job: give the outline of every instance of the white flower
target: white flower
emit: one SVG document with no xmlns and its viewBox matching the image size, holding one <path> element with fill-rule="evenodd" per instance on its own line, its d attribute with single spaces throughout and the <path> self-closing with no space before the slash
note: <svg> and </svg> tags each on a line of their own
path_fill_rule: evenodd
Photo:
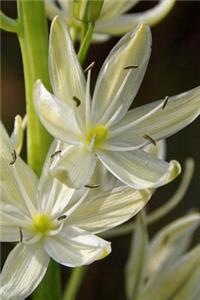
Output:
<svg viewBox="0 0 200 300">
<path fill-rule="evenodd" d="M 136 226 L 133 238 L 131 250 L 126 269 L 126 285 L 127 299 L 144 300 L 162 300 L 175 299 L 179 300 L 199 299 L 200 295 L 199 283 L 200 267 L 200 244 L 196 245 L 193 249 L 187 250 L 190 246 L 195 231 L 200 224 L 200 213 L 193 213 L 176 220 L 160 230 L 153 239 L 149 242 L 145 224 L 145 220 L 137 219 Z"/>
<path fill-rule="evenodd" d="M 144 12 L 124 14 L 136 5 L 140 0 L 119 1 L 113 0 L 104 0 L 102 10 L 99 18 L 96 23 L 94 39 L 97 41 L 104 41 L 109 38 L 110 35 L 121 35 L 128 32 L 132 30 L 134 26 L 139 23 L 144 23 L 150 25 L 154 25 L 159 22 L 169 13 L 173 6 L 176 0 L 162 0 L 154 7 Z M 46 0 L 46 7 L 48 16 L 52 18 L 59 14 L 66 22 L 69 26 L 76 27 L 80 27 L 80 21 L 74 18 L 73 11 L 73 1 L 67 0 L 57 0 L 60 5 L 60 9 L 56 4 L 55 0 Z"/>
<path fill-rule="evenodd" d="M 146 25 L 138 25 L 134 32 L 126 34 L 113 49 L 104 63 L 99 74 L 94 92 L 92 102 L 90 95 L 90 70 L 88 74 L 87 84 L 82 70 L 77 58 L 67 29 L 60 19 L 56 18 L 53 22 L 50 35 L 49 66 L 50 77 L 54 94 L 50 94 L 39 80 L 35 83 L 34 96 L 34 102 L 36 111 L 41 121 L 48 131 L 57 139 L 66 144 L 63 151 L 55 157 L 51 167 L 51 174 L 69 186 L 80 187 L 89 183 L 98 159 L 115 176 L 120 180 L 131 187 L 139 189 L 160 186 L 175 178 L 180 171 L 180 165 L 175 161 L 168 163 L 153 157 L 140 148 L 165 138 L 175 133 L 190 123 L 200 114 L 200 87 L 179 95 L 145 105 L 129 111 L 129 107 L 138 90 L 144 76 L 151 50 L 151 33 Z"/>
<path fill-rule="evenodd" d="M 147 190 L 138 191 L 124 186 L 115 188 L 108 192 L 104 192 L 92 197 L 87 196 L 87 189 L 77 191 L 69 188 L 50 176 L 48 176 L 49 162 L 52 159 L 50 155 L 45 164 L 42 175 L 39 181 L 33 172 L 20 158 L 13 155 L 13 145 L 6 132 L 1 122 L 0 124 L 1 147 L 0 154 L 1 175 L 0 182 L 1 195 L 0 220 L 0 237 L 2 242 L 18 242 L 17 246 L 10 253 L 4 265 L 1 275 L 1 280 L 0 299 L 5 300 L 24 299 L 33 292 L 42 279 L 47 269 L 50 257 L 65 266 L 74 267 L 92 263 L 94 261 L 102 258 L 109 254 L 111 250 L 110 243 L 95 235 L 97 233 L 107 230 L 124 222 L 141 210 L 151 197 L 151 192 Z M 49 152 L 55 151 L 55 144 L 54 142 Z"/>
</svg>

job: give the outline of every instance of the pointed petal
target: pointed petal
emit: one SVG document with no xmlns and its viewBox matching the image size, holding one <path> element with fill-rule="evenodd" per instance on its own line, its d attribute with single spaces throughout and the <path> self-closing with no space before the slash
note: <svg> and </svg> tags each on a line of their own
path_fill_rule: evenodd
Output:
<svg viewBox="0 0 200 300">
<path fill-rule="evenodd" d="M 31 247 L 20 243 L 12 250 L 7 259 L 4 265 L 1 275 L 1 286 L 0 291 L 1 299 L 24 299 L 30 295 L 34 290 L 38 286 L 46 272 L 49 262 L 49 258 L 42 248 L 35 246 L 31 245 Z"/>
<path fill-rule="evenodd" d="M 126 290 L 127 298 L 130 299 L 137 299 L 138 296 L 142 287 L 143 279 L 144 281 L 145 267 L 148 255 L 148 249 L 149 245 L 148 240 L 148 234 L 145 222 L 145 217 L 144 217 L 141 212 L 137 217 L 136 222 L 136 226 L 133 234 L 131 247 L 128 260 L 126 266 Z"/>
<path fill-rule="evenodd" d="M 89 264 L 108 255 L 111 252 L 110 243 L 96 236 L 78 228 L 74 227 L 65 226 L 61 232 L 57 236 L 52 238 L 45 241 L 45 248 L 50 257 L 51 257 L 59 263 L 69 267 L 76 267 Z"/>
<path fill-rule="evenodd" d="M 2 171 L 0 175 L 0 186 L 2 194 L 6 199 L 1 200 L 7 200 L 18 207 L 20 207 L 23 211 L 27 211 L 25 197 L 31 205 L 36 205 L 36 191 L 38 180 L 36 176 L 29 166 L 23 162 L 21 158 L 17 156 L 15 161 L 12 156 L 13 156 L 13 148 L 10 139 L 5 130 L 2 123 L 0 121 L 0 142 L 1 146 L 0 153 L 0 163 Z"/>
<path fill-rule="evenodd" d="M 99 20 L 100 22 L 103 20 L 112 19 L 112 18 L 121 14 L 128 10 L 139 2 L 139 0 L 120 1 L 110 0 L 104 0 L 104 1 L 101 13 Z"/>
<path fill-rule="evenodd" d="M 80 188 L 89 183 L 91 177 L 94 171 L 96 163 L 96 158 L 95 154 L 89 152 L 83 148 L 79 147 L 69 146 L 61 153 L 60 157 L 55 159 L 52 163 L 50 170 L 52 175 L 62 182 L 70 187 Z"/>
<path fill-rule="evenodd" d="M 149 255 L 150 259 L 146 267 L 146 271 L 150 280 L 152 280 L 156 272 L 163 270 L 167 270 L 167 268 L 173 265 L 182 254 L 186 251 L 189 246 L 193 236 L 194 232 L 199 225 L 200 227 L 200 214 L 194 213 L 190 215 L 179 219 L 173 222 L 161 230 L 157 234 L 151 242 L 150 246 Z"/>
<path fill-rule="evenodd" d="M 152 156 L 145 152 L 141 150 L 136 150 L 134 151 L 125 152 L 103 151 L 98 151 L 98 156 L 101 161 L 108 170 L 120 180 L 131 187 L 138 189 L 150 188 L 154 188 L 166 184 L 171 181 L 179 174 L 181 169 L 179 163 L 175 161 L 172 161 L 169 163 L 163 161 L 152 157 Z"/>
<path fill-rule="evenodd" d="M 124 36 L 112 50 L 104 63 L 100 71 L 94 93 L 92 105 L 92 114 L 94 122 L 104 124 L 112 120 L 112 123 L 122 118 L 127 111 L 139 88 L 145 73 L 150 54 L 151 44 L 151 35 L 148 27 L 139 24 L 134 31 Z M 129 67 L 132 66 L 134 67 L 129 69 L 124 69 L 125 67 Z"/>
<path fill-rule="evenodd" d="M 151 111 L 153 110 L 161 104 L 164 103 L 163 100 L 157 101 L 137 108 L 128 112 L 124 119 L 120 122 L 116 126 L 112 128 L 112 131 L 120 129 L 120 135 L 124 137 L 124 135 L 130 139 L 136 135 L 145 141 L 144 136 L 148 134 L 150 136 L 156 141 L 160 139 L 166 138 L 177 132 L 188 125 L 197 118 L 200 113 L 200 86 L 191 90 L 175 96 L 169 98 L 164 108 L 157 110 L 151 115 Z M 130 127 L 131 120 L 135 120 L 132 126 Z M 146 115 L 149 117 L 143 118 L 141 117 Z M 141 119 L 141 121 L 136 121 Z"/>
<path fill-rule="evenodd" d="M 13 145 L 13 149 L 15 149 L 18 155 L 19 154 L 20 154 L 23 144 L 23 123 L 22 119 L 18 114 L 15 118 L 14 129 L 12 133 L 10 138 L 11 140 L 11 144 Z"/>
<path fill-rule="evenodd" d="M 66 105 L 66 104 L 59 101 L 51 94 L 48 92 L 39 79 L 35 84 L 34 89 L 34 102 L 36 111 L 42 123 L 49 132 L 55 137 L 61 140 L 70 144 L 77 144 L 81 142 L 79 138 L 80 132 L 77 126 L 75 118 L 71 108 Z"/>
<path fill-rule="evenodd" d="M 85 94 L 86 86 L 85 78 L 81 67 L 79 63 L 72 43 L 71 38 L 66 25 L 59 17 L 56 17 L 52 23 L 50 35 L 49 60 L 49 68 L 50 78 L 53 90 L 56 97 L 60 100 L 66 103 L 70 107 L 76 110 L 84 123 L 85 98 Z M 81 105 L 77 108 L 73 100 L 74 96 L 81 100 Z"/>
<path fill-rule="evenodd" d="M 140 300 L 144 299 L 151 300 L 155 300 L 176 299 L 176 293 L 181 290 L 182 287 L 190 280 L 191 276 L 196 269 L 199 265 L 200 261 L 200 244 L 193 249 L 189 252 L 183 256 L 170 267 L 166 271 L 162 269 L 153 280 L 148 284 L 147 282 L 146 288 L 141 290 L 142 292 L 139 298 Z"/>
<path fill-rule="evenodd" d="M 81 204 L 81 206 L 67 219 L 66 224 L 75 225 L 83 229 L 93 233 L 97 233 L 105 231 L 110 229 L 126 221 L 138 213 L 146 204 L 150 198 L 152 193 L 148 190 L 135 190 L 128 187 L 124 186 L 116 188 L 107 192 L 101 193 L 99 192 L 98 196 L 92 196 Z"/>
<path fill-rule="evenodd" d="M 96 27 L 95 28 L 96 32 L 101 33 L 113 35 L 121 35 L 126 33 L 132 30 L 136 24 L 141 23 L 147 24 L 151 26 L 156 24 L 162 20 L 170 11 L 173 7 L 175 0 L 161 0 L 156 6 L 151 9 L 148 10 L 140 13 L 135 13 L 129 14 L 119 15 L 114 18 L 109 19 L 109 18 L 104 20 L 104 19 L 97 21 Z"/>
</svg>

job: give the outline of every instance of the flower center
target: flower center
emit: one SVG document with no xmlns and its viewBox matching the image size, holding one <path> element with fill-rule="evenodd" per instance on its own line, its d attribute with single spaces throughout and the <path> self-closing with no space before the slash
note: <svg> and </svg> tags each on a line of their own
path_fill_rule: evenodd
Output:
<svg viewBox="0 0 200 300">
<path fill-rule="evenodd" d="M 48 215 L 44 214 L 38 214 L 34 216 L 33 221 L 33 228 L 36 233 L 40 233 L 42 235 L 46 235 L 48 231 L 56 227 L 53 221 Z"/>
<path fill-rule="evenodd" d="M 108 133 L 108 129 L 105 126 L 100 124 L 101 125 L 98 125 L 89 130 L 86 134 L 86 143 L 88 146 L 90 150 L 92 150 L 101 146 L 107 137 Z"/>
</svg>

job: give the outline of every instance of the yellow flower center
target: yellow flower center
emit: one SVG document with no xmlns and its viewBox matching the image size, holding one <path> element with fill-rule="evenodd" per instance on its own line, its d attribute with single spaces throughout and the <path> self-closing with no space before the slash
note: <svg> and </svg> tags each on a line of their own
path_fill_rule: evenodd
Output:
<svg viewBox="0 0 200 300">
<path fill-rule="evenodd" d="M 38 214 L 33 217 L 33 229 L 36 233 L 40 233 L 42 235 L 46 235 L 51 229 L 55 228 L 55 223 L 54 225 L 53 221 L 48 215 L 44 214 Z"/>
<path fill-rule="evenodd" d="M 86 134 L 86 143 L 89 147 L 90 145 L 92 149 L 100 147 L 103 143 L 107 137 L 108 133 L 108 129 L 104 126 L 102 125 L 98 125 L 90 129 Z"/>
</svg>

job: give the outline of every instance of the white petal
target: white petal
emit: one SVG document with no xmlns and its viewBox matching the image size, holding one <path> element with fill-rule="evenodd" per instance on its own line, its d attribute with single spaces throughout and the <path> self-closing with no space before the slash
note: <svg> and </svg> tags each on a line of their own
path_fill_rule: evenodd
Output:
<svg viewBox="0 0 200 300">
<path fill-rule="evenodd" d="M 0 153 L 0 163 L 2 170 L 0 177 L 0 186 L 3 197 L 5 196 L 6 199 L 18 207 L 20 207 L 23 211 L 27 211 L 28 206 L 32 207 L 36 205 L 36 191 L 38 180 L 36 176 L 29 166 L 23 162 L 20 157 L 17 156 L 15 163 L 12 156 L 13 150 L 10 140 L 4 128 L 2 123 L 0 121 L 0 136 L 1 140 L 0 142 L 1 146 Z"/>
<path fill-rule="evenodd" d="M 1 299 L 24 299 L 30 295 L 34 290 L 38 286 L 46 272 L 49 262 L 49 258 L 42 248 L 35 246 L 28 246 L 20 243 L 12 250 L 7 259 L 4 265 L 1 275 L 1 287 L 0 291 Z"/>
<path fill-rule="evenodd" d="M 121 1 L 111 0 L 104 0 L 104 1 L 100 17 L 99 18 L 100 21 L 110 19 L 123 13 L 128 10 L 140 1 L 138 0 Z"/>
<path fill-rule="evenodd" d="M 112 35 L 121 35 L 132 30 L 136 24 L 141 23 L 147 24 L 151 26 L 154 25 L 160 21 L 169 13 L 173 6 L 175 2 L 175 0 L 161 0 L 156 6 L 151 9 L 148 10 L 140 13 L 135 13 L 116 16 L 117 17 L 109 19 L 101 20 L 97 21 L 96 27 L 95 28 L 96 32 L 100 33 L 104 33 Z"/>
<path fill-rule="evenodd" d="M 167 102 L 165 107 L 157 110 L 156 107 L 159 107 L 160 104 L 164 103 L 163 100 L 157 101 L 137 108 L 128 112 L 124 119 L 120 122 L 116 126 L 112 128 L 112 131 L 119 129 L 122 136 L 124 135 L 130 138 L 136 135 L 145 141 L 144 135 L 150 135 L 156 141 L 160 139 L 166 138 L 177 132 L 191 123 L 200 113 L 200 86 L 187 92 L 169 98 Z M 130 127 L 131 120 L 136 120 L 133 122 L 133 126 Z M 156 111 L 152 114 L 150 113 L 154 110 Z M 141 116 L 148 116 L 144 118 Z"/>
<path fill-rule="evenodd" d="M 56 99 L 53 95 L 48 92 L 39 79 L 35 84 L 34 89 L 34 102 L 36 111 L 42 123 L 45 127 L 51 134 L 53 136 L 61 140 L 70 144 L 76 144 L 80 143 L 80 138 L 79 140 L 80 133 L 79 129 L 78 129 L 74 115 L 70 107 Z"/>
<path fill-rule="evenodd" d="M 200 244 L 183 256 L 178 260 L 169 268 L 167 270 L 163 269 L 158 273 L 154 280 L 147 284 L 145 289 L 142 289 L 140 300 L 144 299 L 151 300 L 176 299 L 176 295 L 181 288 L 186 284 L 188 280 L 190 280 L 191 276 L 196 270 L 199 265 L 200 261 Z"/>
<path fill-rule="evenodd" d="M 56 17 L 52 23 L 50 35 L 49 62 L 49 66 L 50 78 L 54 93 L 57 98 L 64 102 L 68 104 L 68 106 L 75 109 L 81 118 L 82 122 L 84 122 L 85 98 L 85 94 L 86 84 L 84 75 L 76 55 L 71 38 L 66 25 L 59 17 Z M 79 107 L 76 107 L 76 103 L 72 100 L 74 96 L 80 99 L 81 103 Z"/>
<path fill-rule="evenodd" d="M 78 228 L 66 226 L 57 236 L 52 238 L 45 241 L 45 248 L 48 254 L 55 260 L 61 264 L 70 267 L 76 267 L 89 264 L 108 255 L 111 251 L 110 247 L 110 243 L 96 236 Z"/>
<path fill-rule="evenodd" d="M 20 241 L 20 232 L 19 228 L 17 228 L 13 226 L 1 226 L 0 224 L 0 241 L 3 242 L 16 242 Z"/>
<path fill-rule="evenodd" d="M 190 244 L 195 230 L 200 224 L 200 214 L 196 213 L 187 216 L 179 219 L 170 224 L 159 231 L 151 242 L 149 252 L 149 261 L 146 267 L 146 271 L 151 281 L 155 273 L 164 269 L 165 271 L 169 267 L 173 265 L 182 254 L 186 251 Z"/>
<path fill-rule="evenodd" d="M 11 142 L 13 146 L 13 149 L 15 149 L 18 155 L 19 154 L 20 154 L 22 146 L 23 146 L 23 123 L 22 119 L 18 114 L 15 118 L 14 129 L 11 135 Z"/>
<path fill-rule="evenodd" d="M 135 190 L 131 188 L 123 186 L 124 187 L 119 187 L 109 191 L 109 192 L 99 193 L 96 197 L 92 196 L 81 204 L 79 208 L 67 219 L 66 224 L 74 225 L 93 233 L 97 233 L 105 231 L 110 229 L 126 221 L 132 217 L 140 211 L 147 203 L 151 196 L 151 192 L 148 190 Z"/>
<path fill-rule="evenodd" d="M 150 54 L 151 44 L 151 35 L 148 27 L 139 24 L 134 31 L 124 36 L 112 50 L 104 63 L 100 71 L 94 93 L 92 105 L 92 114 L 94 121 L 100 123 L 115 122 L 123 117 L 137 93 L 145 73 Z M 123 69 L 129 66 L 139 66 L 131 69 Z M 116 116 L 116 111 L 118 112 Z"/>
<path fill-rule="evenodd" d="M 146 262 L 147 261 L 149 244 L 148 241 L 148 234 L 145 222 L 145 219 L 142 213 L 137 216 L 135 229 L 133 234 L 129 256 L 126 266 L 126 274 L 125 272 L 126 278 L 125 276 L 126 282 L 126 293 L 128 297 L 128 299 L 137 299 L 138 294 L 139 294 L 142 287 L 143 282 L 144 278 Z"/>
<path fill-rule="evenodd" d="M 172 161 L 168 163 L 158 159 L 154 158 L 147 153 L 141 150 L 137 150 L 133 151 L 126 152 L 102 151 L 98 151 L 98 156 L 107 169 L 120 180 L 131 187 L 138 189 L 142 189 L 147 188 L 154 187 L 154 188 L 165 184 L 169 182 L 175 178 L 180 172 L 180 166 L 178 162 Z"/>
<path fill-rule="evenodd" d="M 160 141 L 156 143 L 156 145 L 149 144 L 145 146 L 143 150 L 155 157 L 156 157 L 162 160 L 165 160 L 166 156 L 166 150 L 167 146 L 166 145 L 166 141 L 164 140 L 160 140 Z"/>
<path fill-rule="evenodd" d="M 96 157 L 94 153 L 91 153 L 84 149 L 85 148 L 79 147 L 70 146 L 62 152 L 59 158 L 55 158 L 53 161 L 50 169 L 52 176 L 54 176 L 63 183 L 69 186 L 69 187 L 80 188 L 89 183 L 91 177 L 94 171 L 96 163 Z"/>
</svg>

